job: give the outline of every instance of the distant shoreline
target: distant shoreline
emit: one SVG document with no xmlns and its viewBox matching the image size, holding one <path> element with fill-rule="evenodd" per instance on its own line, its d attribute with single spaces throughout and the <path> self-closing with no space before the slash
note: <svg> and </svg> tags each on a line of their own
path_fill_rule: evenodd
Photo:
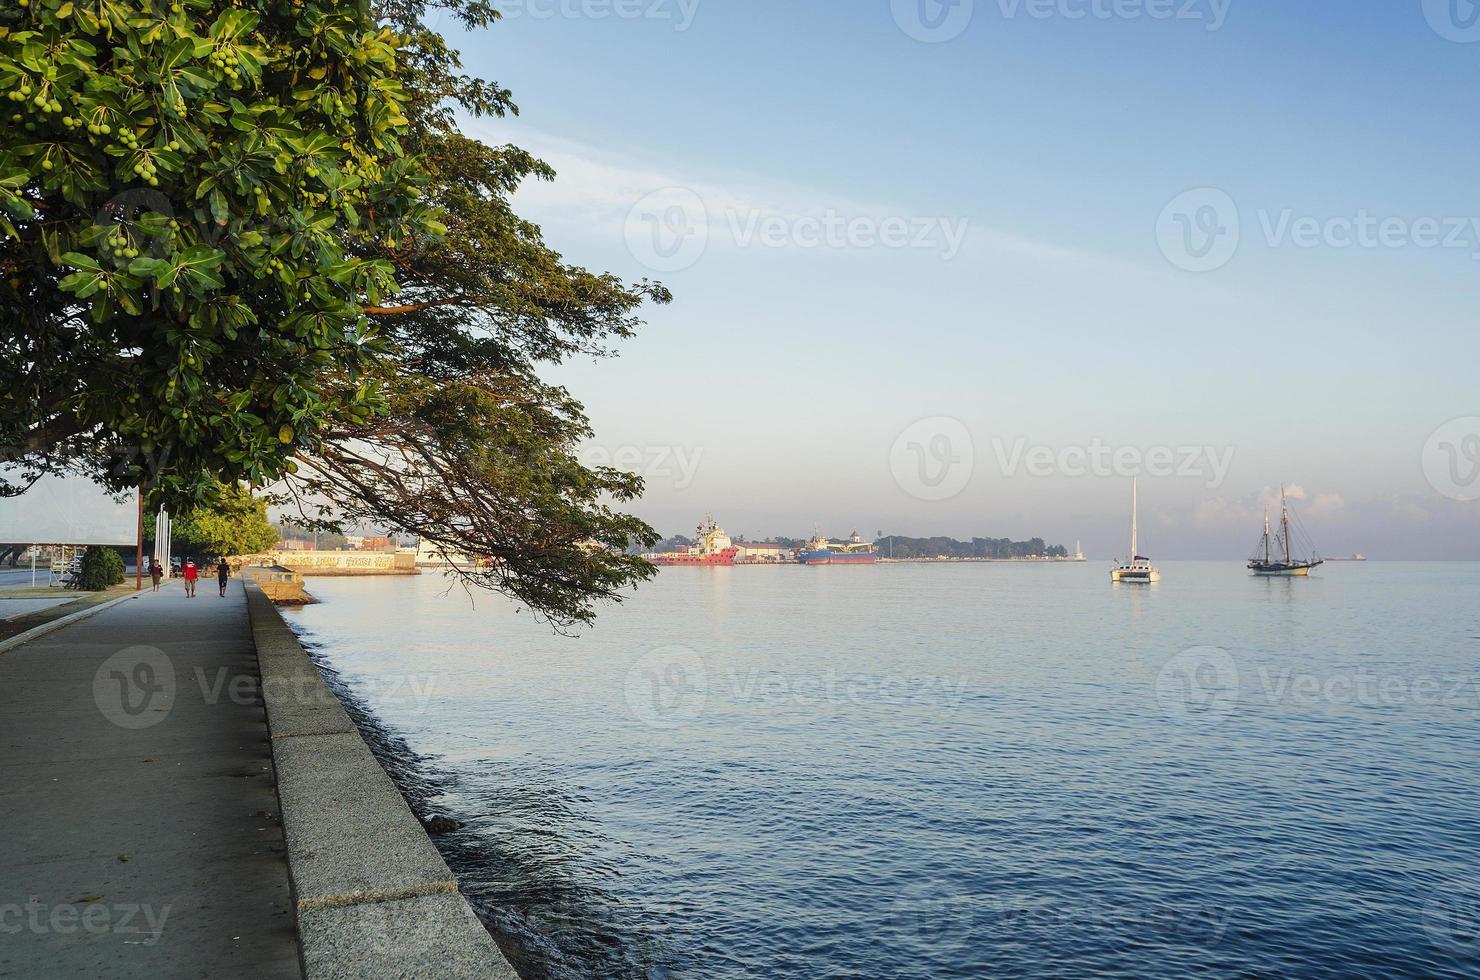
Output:
<svg viewBox="0 0 1480 980">
<path fill-rule="evenodd" d="M 1034 556 L 995 558 L 986 557 L 927 557 L 895 558 L 881 557 L 877 559 L 878 563 L 1054 563 L 1062 563 L 1075 564 L 1084 563 L 1090 559 L 1073 556 Z"/>
</svg>

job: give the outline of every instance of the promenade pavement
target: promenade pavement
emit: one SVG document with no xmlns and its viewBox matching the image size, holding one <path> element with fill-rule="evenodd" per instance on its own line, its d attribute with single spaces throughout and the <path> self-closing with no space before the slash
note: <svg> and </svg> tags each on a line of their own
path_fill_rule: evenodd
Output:
<svg viewBox="0 0 1480 980">
<path fill-rule="evenodd" d="M 224 600 L 212 580 L 202 579 L 197 598 L 187 599 L 178 580 L 158 595 L 147 591 L 0 654 L 0 977 L 301 977 L 301 971 L 269 738 L 259 691 L 258 662 L 242 584 L 234 579 Z"/>
</svg>

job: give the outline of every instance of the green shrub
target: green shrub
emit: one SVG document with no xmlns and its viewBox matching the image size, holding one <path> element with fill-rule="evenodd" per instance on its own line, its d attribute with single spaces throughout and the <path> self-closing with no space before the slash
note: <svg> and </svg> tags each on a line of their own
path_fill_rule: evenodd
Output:
<svg viewBox="0 0 1480 980">
<path fill-rule="evenodd" d="M 92 546 L 87 549 L 82 559 L 79 586 L 82 590 L 99 591 L 122 582 L 124 578 L 124 564 L 117 551 L 111 548 Z"/>
</svg>

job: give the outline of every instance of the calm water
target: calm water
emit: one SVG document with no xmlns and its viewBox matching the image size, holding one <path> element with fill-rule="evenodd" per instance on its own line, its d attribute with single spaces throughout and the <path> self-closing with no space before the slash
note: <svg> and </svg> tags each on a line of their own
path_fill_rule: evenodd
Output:
<svg viewBox="0 0 1480 980">
<path fill-rule="evenodd" d="M 1480 564 L 1329 564 L 1309 580 L 1254 580 L 1236 563 L 1165 563 L 1159 586 L 1110 586 L 1105 564 L 669 569 L 578 639 L 562 638 L 499 601 L 446 594 L 442 579 L 313 579 L 321 604 L 288 615 L 368 708 L 425 804 L 465 821 L 464 830 L 440 840 L 468 892 L 528 977 L 894 977 L 1146 975 L 1455 976 L 1480 974 Z"/>
</svg>

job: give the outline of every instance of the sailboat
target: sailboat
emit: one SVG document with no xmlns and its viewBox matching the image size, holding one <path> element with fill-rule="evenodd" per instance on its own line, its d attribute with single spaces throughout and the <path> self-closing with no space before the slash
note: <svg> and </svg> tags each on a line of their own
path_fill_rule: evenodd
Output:
<svg viewBox="0 0 1480 980">
<path fill-rule="evenodd" d="M 1160 580 L 1159 570 L 1151 563 L 1150 559 L 1137 554 L 1137 481 L 1133 476 L 1132 499 L 1132 513 L 1129 561 L 1118 561 L 1111 571 L 1111 582 L 1144 583 L 1154 583 Z"/>
<path fill-rule="evenodd" d="M 1308 576 L 1311 569 L 1324 563 L 1307 539 L 1309 558 L 1296 558 L 1292 553 L 1292 546 L 1290 514 L 1283 486 L 1281 492 L 1281 513 L 1279 529 L 1272 534 L 1267 507 L 1264 516 L 1263 533 L 1255 552 L 1248 562 L 1248 568 L 1257 575 L 1272 576 Z"/>
</svg>

